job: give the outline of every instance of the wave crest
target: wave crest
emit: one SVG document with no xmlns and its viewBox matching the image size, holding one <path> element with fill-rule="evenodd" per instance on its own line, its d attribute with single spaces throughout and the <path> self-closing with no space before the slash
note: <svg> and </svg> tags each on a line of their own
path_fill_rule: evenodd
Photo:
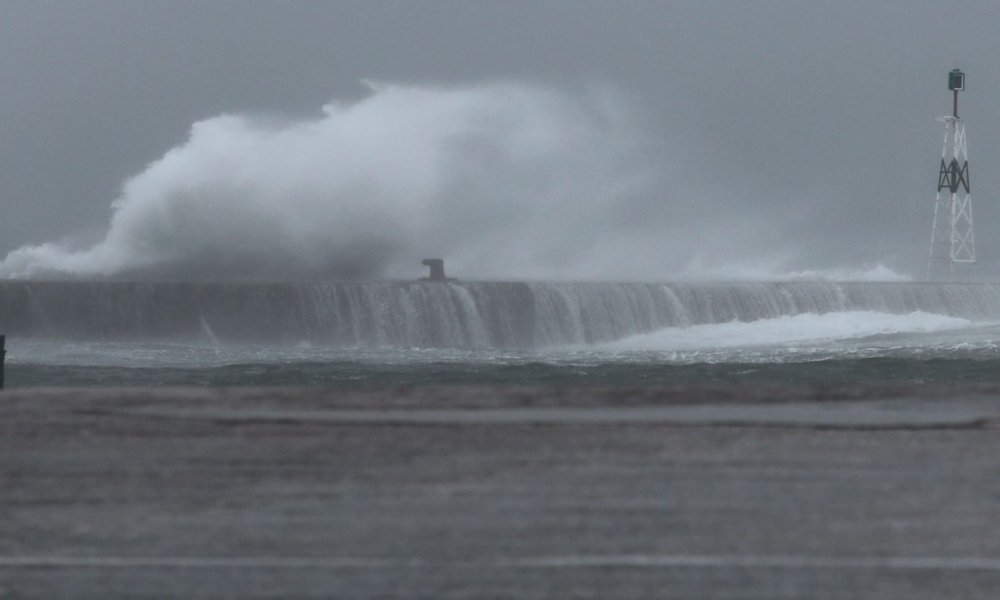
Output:
<svg viewBox="0 0 1000 600">
<path fill-rule="evenodd" d="M 907 314 L 892 314 L 869 311 L 846 311 L 822 314 L 809 313 L 747 322 L 735 321 L 726 323 L 704 324 L 685 327 L 671 327 L 645 334 L 636 335 L 600 345 L 600 350 L 617 351 L 680 351 L 703 350 L 856 339 L 878 335 L 912 333 L 923 333 L 962 329 L 973 326 L 974 322 L 967 319 L 918 311 Z"/>
</svg>

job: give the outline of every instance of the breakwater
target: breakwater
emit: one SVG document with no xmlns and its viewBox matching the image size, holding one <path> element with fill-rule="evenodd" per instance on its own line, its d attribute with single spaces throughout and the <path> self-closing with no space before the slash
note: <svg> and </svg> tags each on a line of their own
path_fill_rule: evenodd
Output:
<svg viewBox="0 0 1000 600">
<path fill-rule="evenodd" d="M 1000 319 L 1000 284 L 779 282 L 705 283 L 426 282 L 191 283 L 91 281 L 0 281 L 0 332 L 19 337 L 59 339 L 157 339 L 207 337 L 220 341 L 308 342 L 353 346 L 535 348 L 551 345 L 596 343 L 667 327 L 764 319 L 787 315 L 862 310 L 901 314 L 918 311 L 982 320 Z"/>
</svg>

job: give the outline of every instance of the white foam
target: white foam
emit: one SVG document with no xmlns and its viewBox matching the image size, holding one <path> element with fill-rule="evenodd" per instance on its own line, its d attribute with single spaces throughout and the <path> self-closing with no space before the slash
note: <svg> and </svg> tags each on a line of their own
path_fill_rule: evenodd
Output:
<svg viewBox="0 0 1000 600">
<path fill-rule="evenodd" d="M 736 321 L 725 323 L 666 328 L 652 333 L 636 335 L 600 345 L 599 349 L 614 351 L 684 351 L 829 341 L 860 338 L 877 335 L 904 333 L 921 333 L 961 329 L 975 325 L 971 320 L 923 312 L 894 314 L 866 311 L 848 311 L 823 314 L 804 314 L 747 322 Z"/>
</svg>

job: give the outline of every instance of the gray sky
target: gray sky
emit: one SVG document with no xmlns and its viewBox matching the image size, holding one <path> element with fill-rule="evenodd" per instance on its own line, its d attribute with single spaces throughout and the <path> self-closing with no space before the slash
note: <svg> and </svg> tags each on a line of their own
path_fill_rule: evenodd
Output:
<svg viewBox="0 0 1000 600">
<path fill-rule="evenodd" d="M 1000 260 L 1000 144 L 999 98 L 1000 4 L 994 2 L 870 1 L 512 2 L 463 1 L 267 2 L 261 1 L 77 2 L 0 2 L 0 152 L 0 252 L 64 238 L 90 244 L 104 235 L 124 181 L 187 140 L 193 123 L 229 112 L 311 120 L 331 100 L 347 103 L 366 97 L 363 80 L 446 88 L 504 81 L 578 92 L 597 86 L 612 88 L 628 100 L 631 122 L 648 142 L 642 162 L 660 175 L 623 219 L 664 225 L 664 234 L 684 241 L 669 251 L 715 266 L 759 256 L 789 269 L 861 268 L 881 262 L 896 270 L 917 273 L 927 249 L 943 126 L 934 119 L 951 109 L 945 73 L 959 65 L 969 76 L 961 112 L 967 123 L 979 255 L 986 264 Z"/>
</svg>

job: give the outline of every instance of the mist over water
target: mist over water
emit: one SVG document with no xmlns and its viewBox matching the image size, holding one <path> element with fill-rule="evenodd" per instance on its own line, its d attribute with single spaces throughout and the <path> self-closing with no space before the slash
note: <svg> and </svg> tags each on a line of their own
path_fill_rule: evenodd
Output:
<svg viewBox="0 0 1000 600">
<path fill-rule="evenodd" d="M 368 96 L 354 103 L 331 103 L 315 118 L 288 120 L 242 115 L 223 115 L 193 124 L 188 140 L 124 183 L 105 238 L 89 248 L 54 242 L 14 250 L 0 265 L 0 275 L 10 278 L 103 277 L 206 279 L 411 278 L 423 272 L 418 261 L 427 256 L 445 257 L 451 273 L 478 278 L 658 277 L 665 271 L 669 254 L 652 222 L 661 221 L 667 206 L 652 193 L 655 171 L 649 161 L 651 147 L 626 102 L 612 90 L 593 88 L 579 94 L 514 83 L 448 89 L 374 84 Z"/>
</svg>

